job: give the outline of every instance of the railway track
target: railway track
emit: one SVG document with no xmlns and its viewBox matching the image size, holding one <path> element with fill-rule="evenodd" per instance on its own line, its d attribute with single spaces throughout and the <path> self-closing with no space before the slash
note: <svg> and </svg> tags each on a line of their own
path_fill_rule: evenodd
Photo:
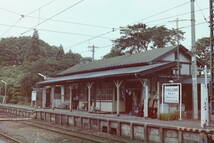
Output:
<svg viewBox="0 0 214 143">
<path fill-rule="evenodd" d="M 20 141 L 4 133 L 0 132 L 0 140 L 6 141 L 4 142 L 6 143 L 24 143 Z"/>
<path fill-rule="evenodd" d="M 90 141 L 94 143 L 125 143 L 129 142 L 126 140 L 126 141 L 122 139 L 115 139 L 107 135 L 105 137 L 100 135 L 96 135 L 92 133 L 88 133 L 93 131 L 87 131 L 89 132 L 87 133 L 83 131 L 79 131 L 76 129 L 69 129 L 62 127 L 57 127 L 56 125 L 46 124 L 48 123 L 43 123 L 36 121 L 22 121 L 21 123 L 25 124 L 26 125 L 42 129 L 57 133 L 65 135 L 70 136 L 81 139 Z M 133 143 L 136 142 L 132 140 Z"/>
</svg>

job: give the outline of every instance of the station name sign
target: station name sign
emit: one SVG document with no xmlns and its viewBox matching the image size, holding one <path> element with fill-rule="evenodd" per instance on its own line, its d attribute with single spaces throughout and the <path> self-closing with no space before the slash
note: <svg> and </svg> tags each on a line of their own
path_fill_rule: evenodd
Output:
<svg viewBox="0 0 214 143">
<path fill-rule="evenodd" d="M 167 84 L 163 85 L 163 95 L 164 95 L 163 97 L 164 103 L 172 103 L 179 104 L 180 88 L 181 88 L 180 86 L 182 85 L 178 84 L 174 83 L 176 84 Z"/>
</svg>

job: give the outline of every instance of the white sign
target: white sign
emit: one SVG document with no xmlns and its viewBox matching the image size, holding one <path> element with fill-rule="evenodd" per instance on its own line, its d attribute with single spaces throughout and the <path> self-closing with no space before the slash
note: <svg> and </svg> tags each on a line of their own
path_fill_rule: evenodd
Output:
<svg viewBox="0 0 214 143">
<path fill-rule="evenodd" d="M 164 102 L 167 103 L 177 103 L 178 105 L 179 101 L 179 87 L 177 84 L 176 86 L 168 85 L 169 86 L 164 86 Z"/>
<path fill-rule="evenodd" d="M 32 91 L 32 98 L 31 96 L 32 101 L 36 101 L 36 91 Z"/>
<path fill-rule="evenodd" d="M 205 128 L 203 127 L 208 126 L 208 120 L 209 116 L 208 111 L 208 90 L 205 84 L 201 84 L 201 127 Z"/>
</svg>

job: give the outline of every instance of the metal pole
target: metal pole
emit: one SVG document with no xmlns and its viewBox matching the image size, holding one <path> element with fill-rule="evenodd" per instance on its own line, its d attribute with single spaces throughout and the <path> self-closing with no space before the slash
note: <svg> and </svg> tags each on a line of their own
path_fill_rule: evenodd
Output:
<svg viewBox="0 0 214 143">
<path fill-rule="evenodd" d="M 213 101 L 212 103 L 213 98 L 212 100 L 213 96 L 213 85 L 214 79 L 213 64 L 214 64 L 213 61 L 214 52 L 213 49 L 213 16 L 214 18 L 213 11 L 213 0 L 210 0 L 210 46 L 211 50 L 210 59 L 210 69 L 211 75 L 210 88 L 209 93 L 210 93 L 209 97 L 210 95 L 210 108 L 209 112 L 210 110 L 210 115 L 211 115 L 213 110 L 212 107 Z"/>
<path fill-rule="evenodd" d="M 6 102 L 6 98 L 7 86 L 7 82 L 3 80 L 0 81 L 3 82 L 5 85 L 5 96 L 3 98 L 2 104 L 5 104 Z"/>
<path fill-rule="evenodd" d="M 191 33 L 192 49 L 192 54 L 193 52 L 192 61 L 192 91 L 193 107 L 193 119 L 198 120 L 198 93 L 197 88 L 198 90 L 197 85 L 197 69 L 196 56 L 195 39 L 195 11 L 194 4 L 195 0 L 191 0 Z"/>
<path fill-rule="evenodd" d="M 182 120 L 182 85 L 180 83 L 179 86 L 180 92 L 179 90 L 180 94 L 180 120 Z"/>
<path fill-rule="evenodd" d="M 7 84 L 5 82 L 5 94 L 4 98 L 3 103 L 6 104 L 6 96 L 7 88 Z"/>
</svg>

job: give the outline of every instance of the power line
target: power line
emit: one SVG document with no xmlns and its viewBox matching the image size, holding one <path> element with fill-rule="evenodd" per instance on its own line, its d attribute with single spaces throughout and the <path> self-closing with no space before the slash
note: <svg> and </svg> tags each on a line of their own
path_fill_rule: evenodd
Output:
<svg viewBox="0 0 214 143">
<path fill-rule="evenodd" d="M 199 9 L 199 10 L 201 13 L 205 21 L 205 23 L 206 21 L 209 26 L 209 23 L 204 14 L 202 9 L 200 7 L 198 3 L 197 2 L 196 0 L 196 4 Z"/>
<path fill-rule="evenodd" d="M 155 17 L 159 15 L 170 11 L 183 6 L 190 3 L 189 1 L 187 2 L 183 2 L 185 3 L 180 4 L 168 9 L 162 11 L 147 17 L 140 20 L 141 21 L 148 19 L 152 18 L 150 17 Z M 137 22 L 134 22 L 131 24 L 135 23 Z"/>
<path fill-rule="evenodd" d="M 185 15 L 189 15 L 190 12 L 186 12 L 184 13 L 183 13 L 171 16 L 161 18 L 153 20 L 146 22 L 144 23 L 146 24 L 158 21 L 167 19 L 172 18 L 173 18 Z M 202 8 L 204 9 L 200 9 L 203 10 L 207 10 L 210 8 Z M 196 12 L 200 12 L 200 10 L 196 10 L 198 11 L 194 11 Z"/>
<path fill-rule="evenodd" d="M 108 29 L 112 29 L 112 27 L 103 26 L 101 25 L 89 24 L 78 22 L 67 20 L 56 19 L 52 19 L 49 21 L 58 22 L 70 24 L 78 25 L 90 27 L 99 28 Z M 27 17 L 35 19 L 39 17 L 31 16 L 25 16 Z M 41 21 L 43 19 L 43 20 L 47 18 L 43 18 L 41 16 Z"/>
<path fill-rule="evenodd" d="M 1 10 L 5 10 L 6 11 L 17 15 L 18 14 L 20 16 L 17 21 L 2 33 L 0 37 L 1 37 L 5 34 L 7 33 L 17 25 L 24 17 L 24 15 L 23 14 L 19 14 L 10 10 L 9 10 L 2 8 L 1 9 Z M 47 3 L 32 11 L 27 14 L 27 15 L 31 15 L 32 14 L 36 11 L 39 10 L 44 7 L 48 5 L 49 5 L 55 1 L 57 0 L 52 0 Z"/>
<path fill-rule="evenodd" d="M 178 28 L 181 29 L 192 27 L 191 26 L 191 25 L 187 25 L 185 26 Z M 201 23 L 196 23 L 195 26 L 201 25 L 207 23 L 205 22 L 199 22 Z"/>
<path fill-rule="evenodd" d="M 112 29 L 112 27 L 105 26 L 101 25 L 93 24 L 88 24 L 80 22 L 72 21 L 68 20 L 56 19 L 51 19 L 48 21 L 58 22 L 70 24 L 85 26 L 90 27 L 99 28 L 108 29 Z M 3 10 L 14 14 L 19 16 L 21 15 L 25 17 L 26 18 L 38 19 L 39 17 L 33 16 L 26 14 L 25 15 L 20 13 L 15 12 L 7 9 L 1 8 L 0 9 L 1 10 Z M 48 18 L 40 17 L 41 21 L 42 20 L 46 19 Z"/>
<path fill-rule="evenodd" d="M 69 47 L 74 47 L 78 45 L 84 44 L 86 42 L 96 39 L 100 37 L 108 34 L 114 32 L 114 30 L 110 31 L 109 31 L 101 34 L 88 39 L 84 40 L 72 45 L 72 46 Z"/>
<path fill-rule="evenodd" d="M 112 32 L 114 32 L 121 29 L 121 27 L 117 28 L 113 28 L 113 30 L 111 31 L 106 32 L 96 36 L 93 38 L 81 41 L 77 43 L 72 45 L 71 47 L 76 47 L 74 46 L 80 45 L 86 42 L 93 40 L 97 38 L 101 35 L 102 36 L 108 34 Z M 191 2 L 188 2 L 190 1 L 180 4 L 168 9 L 155 14 L 147 17 L 143 19 L 143 20 L 151 18 L 161 14 L 165 13 L 174 9 L 185 5 Z"/>
<path fill-rule="evenodd" d="M 39 31 L 44 31 L 49 32 L 62 34 L 71 35 L 75 35 L 87 37 L 95 37 L 95 35 L 84 34 L 80 33 L 76 33 L 70 32 L 60 31 L 48 29 L 38 28 Z M 14 28 L 27 29 L 31 28 L 32 27 L 28 27 L 20 26 L 15 25 Z M 2 24 L 0 22 L 0 26 L 9 27 L 13 26 L 14 25 Z M 98 38 L 110 40 L 110 38 L 106 37 L 100 37 Z"/>
<path fill-rule="evenodd" d="M 38 11 L 43 8 L 53 3 L 53 2 L 55 2 L 56 0 L 52 0 L 48 2 L 41 6 L 40 7 L 34 10 L 33 10 L 27 14 L 26 15 L 30 15 L 33 14 L 34 12 Z M 25 15 L 24 15 L 25 16 Z"/>
<path fill-rule="evenodd" d="M 34 29 L 34 27 L 36 27 L 48 21 L 54 17 L 57 16 L 62 13 L 70 9 L 83 2 L 84 1 L 86 0 L 79 0 L 79 1 L 64 9 L 60 11 L 48 18 L 44 20 L 37 24 L 33 27 L 28 30 L 27 30 L 24 32 L 20 34 L 22 35 Z"/>
<path fill-rule="evenodd" d="M 14 15 L 19 15 L 20 17 L 20 14 L 14 11 L 3 8 L 0 8 L 0 10 L 5 11 L 9 13 L 16 14 Z"/>
</svg>

